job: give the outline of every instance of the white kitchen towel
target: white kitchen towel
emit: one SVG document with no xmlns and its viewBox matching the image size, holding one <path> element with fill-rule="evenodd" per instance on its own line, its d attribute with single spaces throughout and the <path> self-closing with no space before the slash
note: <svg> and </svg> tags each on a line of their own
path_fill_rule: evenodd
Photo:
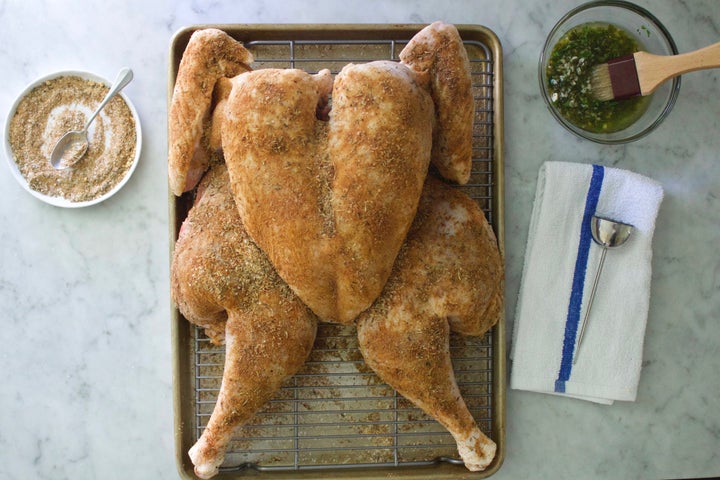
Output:
<svg viewBox="0 0 720 480">
<path fill-rule="evenodd" d="M 642 354 L 650 297 L 652 242 L 656 218 L 663 195 L 662 187 L 656 181 L 629 171 L 597 165 L 561 162 L 547 162 L 540 168 L 528 236 L 523 273 L 516 312 L 511 353 L 511 388 L 562 395 L 608 404 L 616 400 L 635 401 L 640 375 Z M 585 312 L 602 250 L 592 239 L 589 222 L 594 214 L 632 225 L 633 231 L 624 246 L 608 250 L 577 361 L 573 364 L 580 324 Z"/>
</svg>

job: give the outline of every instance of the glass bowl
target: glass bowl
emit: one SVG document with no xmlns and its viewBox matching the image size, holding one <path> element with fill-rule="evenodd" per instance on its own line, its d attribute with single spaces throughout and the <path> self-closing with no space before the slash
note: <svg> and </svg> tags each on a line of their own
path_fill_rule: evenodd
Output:
<svg viewBox="0 0 720 480">
<path fill-rule="evenodd" d="M 678 51 L 673 39 L 661 22 L 649 12 L 643 8 L 626 1 L 593 1 L 579 6 L 570 11 L 561 18 L 549 33 L 541 53 L 539 63 L 539 83 L 545 101 L 549 110 L 562 126 L 580 137 L 603 144 L 620 144 L 634 141 L 652 132 L 668 115 L 673 107 L 679 92 L 681 82 L 679 76 L 662 84 L 650 97 L 647 108 L 643 114 L 630 125 L 618 131 L 597 133 L 576 126 L 563 116 L 552 100 L 548 87 L 547 66 L 555 45 L 571 29 L 584 24 L 609 24 L 621 28 L 639 43 L 641 50 L 660 55 L 676 55 Z"/>
<path fill-rule="evenodd" d="M 59 207 L 70 208 L 86 207 L 103 202 L 118 192 L 128 181 L 136 168 L 140 158 L 142 143 L 142 137 L 140 121 L 137 111 L 127 96 L 122 91 L 118 94 L 127 106 L 131 116 L 136 138 L 130 167 L 125 171 L 122 177 L 117 178 L 112 187 L 104 193 L 87 200 L 80 200 L 76 201 L 60 196 L 49 195 L 35 189 L 23 174 L 17 162 L 16 152 L 11 144 L 11 122 L 21 103 L 35 88 L 43 85 L 50 81 L 64 77 L 77 77 L 102 84 L 109 89 L 112 83 L 107 80 L 90 72 L 75 70 L 70 70 L 52 73 L 42 77 L 30 83 L 19 95 L 12 106 L 8 114 L 4 134 L 6 159 L 11 172 L 18 183 L 29 193 L 36 198 L 48 204 Z M 50 114 L 51 119 L 55 115 L 55 109 Z M 44 123 L 51 120 L 43 119 Z M 45 139 L 39 143 L 45 144 Z M 88 117 L 91 110 L 87 110 Z M 96 118 L 101 118 L 102 113 Z"/>
</svg>

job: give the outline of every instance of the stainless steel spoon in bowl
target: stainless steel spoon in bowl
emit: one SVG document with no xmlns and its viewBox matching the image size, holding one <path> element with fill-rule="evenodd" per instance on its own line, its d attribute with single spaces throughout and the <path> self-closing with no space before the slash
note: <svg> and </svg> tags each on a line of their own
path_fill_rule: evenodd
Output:
<svg viewBox="0 0 720 480">
<path fill-rule="evenodd" d="M 76 164 L 86 153 L 88 146 L 88 139 L 87 134 L 90 126 L 96 117 L 109 101 L 127 85 L 133 78 L 133 71 L 129 68 L 123 68 L 119 73 L 107 94 L 100 104 L 84 125 L 83 129 L 79 131 L 71 131 L 62 136 L 58 141 L 53 149 L 50 158 L 51 165 L 56 169 L 61 170 L 69 168 Z"/>
<path fill-rule="evenodd" d="M 581 326 L 576 349 L 572 364 L 576 363 L 586 327 L 589 315 L 594 299 L 603 266 L 608 249 L 620 247 L 626 243 L 633 229 L 632 225 L 627 224 L 594 215 L 591 219 L 591 232 L 593 240 L 602 247 L 602 252 L 599 264 Z"/>
</svg>

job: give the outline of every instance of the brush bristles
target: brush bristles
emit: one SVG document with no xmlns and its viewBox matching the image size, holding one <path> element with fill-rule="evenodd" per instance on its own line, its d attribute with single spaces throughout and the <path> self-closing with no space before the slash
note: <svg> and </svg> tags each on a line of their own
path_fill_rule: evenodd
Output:
<svg viewBox="0 0 720 480">
<path fill-rule="evenodd" d="M 596 65 L 592 70 L 591 75 L 591 91 L 594 98 L 601 101 L 606 101 L 613 100 L 614 98 L 612 83 L 610 76 L 609 66 L 606 62 L 605 64 Z"/>
</svg>

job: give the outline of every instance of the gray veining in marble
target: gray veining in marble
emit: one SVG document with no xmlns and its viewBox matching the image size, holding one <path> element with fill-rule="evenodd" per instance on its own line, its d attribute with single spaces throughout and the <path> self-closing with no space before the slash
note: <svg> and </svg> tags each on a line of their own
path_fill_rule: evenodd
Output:
<svg viewBox="0 0 720 480">
<path fill-rule="evenodd" d="M 134 68 L 135 80 L 125 90 L 141 116 L 144 138 L 142 161 L 127 187 L 105 204 L 81 210 L 62 210 L 37 201 L 18 186 L 5 166 L 0 167 L 0 359 L 3 375 L 0 391 L 0 479 L 178 478 L 173 456 L 166 176 L 166 98 L 168 47 L 173 33 L 183 26 L 200 23 L 428 23 L 435 20 L 486 25 L 500 37 L 504 52 L 507 292 L 508 327 L 512 324 L 538 167 L 546 160 L 598 162 L 632 170 L 662 182 L 666 192 L 654 238 L 653 285 L 638 401 L 605 406 L 528 392 L 507 392 L 507 455 L 495 479 L 592 478 L 629 479 L 695 477 L 720 475 L 720 124 L 720 74 L 714 70 L 685 75 L 680 96 L 671 117 L 652 135 L 628 146 L 599 146 L 573 137 L 552 120 L 538 93 L 537 59 L 546 34 L 561 14 L 581 2 L 565 0 L 401 1 L 270 0 L 266 1 L 104 1 L 7 0 L 0 2 L 0 112 L 3 122 L 15 97 L 29 81 L 56 70 L 83 69 L 111 78 L 123 64 Z M 720 7 L 716 1 L 637 0 L 663 20 L 683 52 L 720 40 Z"/>
</svg>

